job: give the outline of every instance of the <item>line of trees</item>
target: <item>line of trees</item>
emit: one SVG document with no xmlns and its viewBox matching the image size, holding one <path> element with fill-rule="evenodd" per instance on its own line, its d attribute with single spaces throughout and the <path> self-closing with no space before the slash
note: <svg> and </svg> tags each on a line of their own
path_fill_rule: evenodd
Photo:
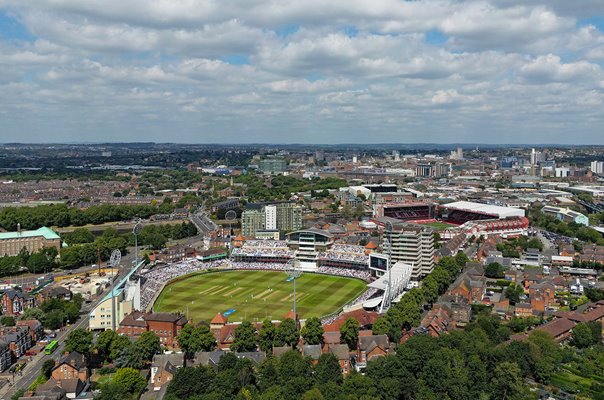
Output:
<svg viewBox="0 0 604 400">
<path fill-rule="evenodd" d="M 0 210 L 0 227 L 11 232 L 17 229 L 17 224 L 20 224 L 22 229 L 35 229 L 45 226 L 55 226 L 59 227 L 74 226 L 80 226 L 88 224 L 99 224 L 109 222 L 123 221 L 132 219 L 136 217 L 143 218 L 147 218 L 154 214 L 158 213 L 158 207 L 149 205 L 111 205 L 109 204 L 92 206 L 86 209 L 71 208 L 64 204 L 54 204 L 50 205 L 42 205 L 34 207 L 8 207 Z"/>
<path fill-rule="evenodd" d="M 441 258 L 436 268 L 423 280 L 421 288 L 413 288 L 402 297 L 401 301 L 392 306 L 387 312 L 377 320 L 373 327 L 374 334 L 387 334 L 392 342 L 399 342 L 403 331 L 409 330 L 413 327 L 419 325 L 423 308 L 432 304 L 437 301 L 439 295 L 443 294 L 451 283 L 456 279 L 468 260 L 467 256 L 462 252 L 458 252 L 456 256 L 446 256 Z"/>
</svg>

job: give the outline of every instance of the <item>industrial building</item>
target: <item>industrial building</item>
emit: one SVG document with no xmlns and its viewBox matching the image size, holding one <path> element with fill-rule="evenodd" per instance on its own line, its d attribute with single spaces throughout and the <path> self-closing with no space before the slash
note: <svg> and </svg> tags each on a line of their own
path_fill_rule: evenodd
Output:
<svg viewBox="0 0 604 400">
<path fill-rule="evenodd" d="M 573 222 L 582 225 L 589 226 L 589 220 L 587 216 L 581 213 L 572 210 L 568 208 L 564 208 L 551 206 L 546 206 L 541 209 L 541 211 L 543 214 L 551 216 L 561 221 L 568 222 L 566 223 Z"/>
</svg>

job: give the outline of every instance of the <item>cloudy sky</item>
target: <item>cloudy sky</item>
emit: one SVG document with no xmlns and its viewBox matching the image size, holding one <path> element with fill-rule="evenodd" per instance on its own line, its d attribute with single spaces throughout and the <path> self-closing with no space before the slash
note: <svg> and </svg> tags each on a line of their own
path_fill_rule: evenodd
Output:
<svg viewBox="0 0 604 400">
<path fill-rule="evenodd" d="M 604 144 L 604 0 L 493 0 L 487 1 L 309 0 L 0 0 L 0 142 L 58 142 L 143 141 L 205 143 L 402 143 L 435 142 Z"/>
</svg>

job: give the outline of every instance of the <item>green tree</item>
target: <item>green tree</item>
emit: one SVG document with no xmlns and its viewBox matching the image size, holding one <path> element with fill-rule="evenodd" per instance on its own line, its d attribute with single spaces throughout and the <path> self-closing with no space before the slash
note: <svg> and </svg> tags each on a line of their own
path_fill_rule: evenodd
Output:
<svg viewBox="0 0 604 400">
<path fill-rule="evenodd" d="M 65 350 L 68 352 L 76 351 L 80 353 L 85 355 L 89 354 L 92 348 L 93 338 L 93 333 L 82 328 L 77 328 L 70 332 L 65 342 Z"/>
<path fill-rule="evenodd" d="M 321 392 L 318 388 L 312 388 L 304 393 L 302 396 L 301 400 L 324 400 L 324 398 Z"/>
<path fill-rule="evenodd" d="M 296 322 L 290 318 L 285 318 L 281 323 L 276 329 L 274 345 L 277 346 L 283 346 L 287 345 L 292 347 L 296 345 L 299 339 L 299 334 L 297 328 Z"/>
<path fill-rule="evenodd" d="M 55 361 L 52 359 L 46 359 L 42 365 L 41 370 L 42 374 L 48 379 L 50 378 L 52 371 L 53 370 L 55 365 Z"/>
<path fill-rule="evenodd" d="M 522 286 L 520 285 L 511 284 L 506 288 L 505 293 L 506 297 L 508 298 L 511 304 L 515 304 L 519 302 L 520 302 L 522 294 L 523 296 L 524 294 L 524 290 Z"/>
<path fill-rule="evenodd" d="M 122 353 L 132 346 L 132 342 L 130 340 L 127 336 L 117 335 L 112 341 L 109 348 L 109 359 L 114 360 L 118 358 Z"/>
<path fill-rule="evenodd" d="M 263 321 L 262 326 L 258 333 L 258 343 L 260 350 L 269 353 L 272 351 L 273 343 L 275 338 L 276 330 L 274 325 L 269 318 L 268 318 Z"/>
<path fill-rule="evenodd" d="M 314 373 L 315 381 L 319 384 L 325 384 L 331 382 L 341 384 L 343 380 L 341 370 L 341 368 L 337 359 L 333 354 L 329 353 L 324 353 L 319 357 L 317 365 L 315 367 Z"/>
<path fill-rule="evenodd" d="M 323 344 L 323 335 L 324 331 L 323 327 L 319 318 L 315 317 L 311 317 L 307 319 L 305 324 L 301 331 L 301 335 L 304 340 L 306 344 L 313 345 Z"/>
<path fill-rule="evenodd" d="M 255 351 L 257 346 L 256 333 L 255 329 L 252 324 L 248 321 L 244 321 L 234 330 L 234 339 L 230 349 L 236 352 L 246 352 Z"/>
<path fill-rule="evenodd" d="M 217 344 L 216 340 L 214 336 L 207 325 L 203 324 L 198 324 L 193 330 L 191 334 L 189 347 L 189 351 L 193 353 L 200 351 L 210 351 L 214 350 Z"/>
<path fill-rule="evenodd" d="M 346 343 L 351 351 L 357 348 L 359 329 L 359 324 L 357 320 L 351 317 L 352 318 L 348 318 L 340 328 L 340 339 L 341 343 Z"/>
<path fill-rule="evenodd" d="M 496 262 L 495 262 L 488 264 L 485 268 L 485 275 L 490 278 L 502 278 L 505 276 L 505 272 L 503 266 Z"/>
<path fill-rule="evenodd" d="M 520 369 L 516 363 L 504 362 L 495 367 L 494 374 L 491 383 L 493 398 L 504 400 L 523 400 L 527 398 L 527 393 L 523 383 L 523 380 Z"/>
<path fill-rule="evenodd" d="M 189 399 L 195 396 L 200 396 L 207 393 L 213 383 L 215 376 L 214 370 L 208 367 L 202 366 L 197 367 L 181 368 L 177 369 L 172 380 L 169 384 L 166 391 L 167 395 L 177 399 Z"/>
<path fill-rule="evenodd" d="M 161 346 L 159 337 L 155 333 L 151 331 L 146 331 L 141 334 L 139 338 L 134 344 L 135 351 L 141 354 L 144 359 L 148 361 L 152 359 L 153 355 L 158 354 L 161 350 Z"/>
<path fill-rule="evenodd" d="M 15 323 L 15 318 L 12 316 L 6 315 L 8 316 L 2 316 L 0 319 L 0 324 L 2 324 L 4 326 L 15 326 L 16 322 Z"/>
<path fill-rule="evenodd" d="M 143 378 L 138 370 L 130 368 L 122 368 L 117 370 L 113 378 L 113 383 L 121 387 L 125 391 L 132 394 L 136 393 L 140 393 L 146 386 L 146 382 L 145 378 Z"/>
<path fill-rule="evenodd" d="M 105 330 L 98 335 L 95 345 L 99 355 L 104 359 L 108 358 L 113 341 L 116 339 L 117 335 L 115 331 L 111 330 Z"/>
<path fill-rule="evenodd" d="M 600 332 L 598 336 L 594 338 L 593 332 L 589 323 L 581 322 L 576 325 L 572 330 L 571 339 L 571 344 L 576 347 L 581 349 L 589 347 L 596 343 L 601 342 L 601 324 L 600 327 Z M 593 340 L 597 338 L 597 341 Z"/>
</svg>

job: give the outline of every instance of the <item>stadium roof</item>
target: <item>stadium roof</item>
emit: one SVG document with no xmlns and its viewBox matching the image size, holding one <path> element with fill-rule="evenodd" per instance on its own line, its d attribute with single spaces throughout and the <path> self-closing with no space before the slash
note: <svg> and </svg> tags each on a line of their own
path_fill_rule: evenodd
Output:
<svg viewBox="0 0 604 400">
<path fill-rule="evenodd" d="M 51 229 L 47 227 L 42 227 L 36 230 L 25 231 L 9 232 L 4 232 L 0 233 L 0 240 L 10 239 L 14 239 L 32 237 L 38 237 L 42 236 L 48 240 L 56 239 L 60 239 L 60 236 Z"/>
<path fill-rule="evenodd" d="M 406 287 L 410 278 L 413 267 L 411 264 L 408 264 L 401 261 L 397 261 L 392 267 L 391 274 L 393 283 L 403 280 L 404 287 Z M 368 284 L 369 287 L 374 288 L 380 290 L 385 290 L 388 286 L 388 273 L 385 273 L 375 281 Z"/>
<path fill-rule="evenodd" d="M 447 209 L 464 211 L 477 213 L 496 216 L 500 218 L 515 217 L 525 217 L 525 211 L 518 208 L 498 206 L 472 202 L 461 201 L 445 204 L 442 206 Z"/>
<path fill-rule="evenodd" d="M 121 294 L 124 289 L 125 284 L 136 271 L 144 264 L 144 260 L 139 262 L 139 264 L 131 269 L 119 282 L 115 283 L 113 290 L 108 292 L 104 297 L 101 302 L 101 303 L 106 301 L 112 298 L 112 295 L 117 296 Z"/>
</svg>

